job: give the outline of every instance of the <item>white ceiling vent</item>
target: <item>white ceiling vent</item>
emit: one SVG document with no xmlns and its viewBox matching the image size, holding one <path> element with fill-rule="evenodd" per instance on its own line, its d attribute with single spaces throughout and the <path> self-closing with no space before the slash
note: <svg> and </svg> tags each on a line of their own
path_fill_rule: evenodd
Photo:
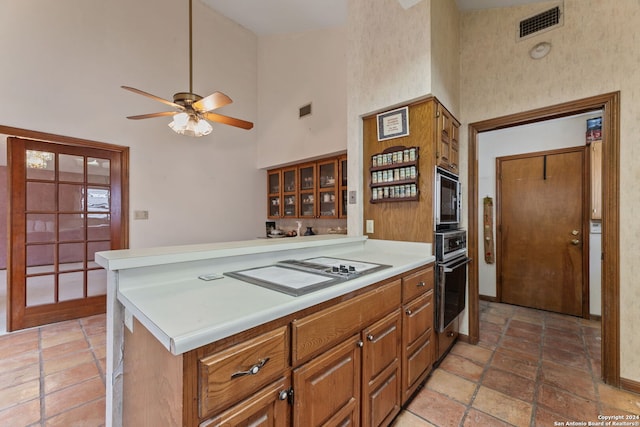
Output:
<svg viewBox="0 0 640 427">
<path fill-rule="evenodd" d="M 519 22 L 517 30 L 517 40 L 522 40 L 553 29 L 563 25 L 563 4 L 558 4 L 558 5 L 545 11 L 526 18 Z"/>
</svg>

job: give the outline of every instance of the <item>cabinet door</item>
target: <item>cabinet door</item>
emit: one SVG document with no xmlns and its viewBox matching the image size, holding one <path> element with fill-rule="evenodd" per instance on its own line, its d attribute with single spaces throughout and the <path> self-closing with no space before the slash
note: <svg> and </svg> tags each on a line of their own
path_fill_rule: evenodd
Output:
<svg viewBox="0 0 640 427">
<path fill-rule="evenodd" d="M 313 164 L 300 165 L 298 168 L 298 181 L 300 205 L 299 217 L 312 218 L 316 216 L 316 166 L 314 162 Z"/>
<path fill-rule="evenodd" d="M 362 339 L 364 344 L 363 350 L 362 387 L 362 426 L 387 426 L 400 410 L 401 402 L 401 384 L 400 371 L 401 345 L 402 341 L 400 309 L 392 313 L 363 331 Z"/>
<path fill-rule="evenodd" d="M 449 161 L 450 169 L 453 172 L 457 174 L 459 173 L 459 145 L 458 138 L 459 124 L 453 119 L 451 123 L 450 138 L 450 149 L 449 153 L 450 157 Z"/>
<path fill-rule="evenodd" d="M 360 407 L 361 350 L 359 346 L 360 340 L 358 334 L 327 351 L 299 368 L 295 369 L 293 374 L 294 404 L 293 425 L 302 427 L 329 426 L 350 425 L 358 426 Z"/>
<path fill-rule="evenodd" d="M 434 360 L 434 350 L 432 341 L 434 316 L 433 305 L 433 291 L 428 291 L 404 306 L 403 323 L 403 401 L 410 397 L 431 368 Z"/>
<path fill-rule="evenodd" d="M 290 379 L 288 376 L 280 379 L 257 392 L 245 400 L 232 407 L 221 414 L 200 424 L 200 427 L 226 427 L 245 426 L 268 427 L 286 427 L 290 425 L 290 416 L 291 412 L 288 400 L 290 385 Z"/>
<path fill-rule="evenodd" d="M 267 185 L 268 205 L 267 214 L 268 218 L 279 218 L 281 215 L 281 189 L 282 173 L 280 169 L 268 171 Z"/>
<path fill-rule="evenodd" d="M 331 160 L 318 162 L 317 166 L 318 174 L 317 180 L 318 188 L 318 216 L 321 218 L 337 218 L 339 213 L 338 210 L 339 199 L 338 188 L 339 179 L 338 170 L 338 162 L 336 158 Z"/>
<path fill-rule="evenodd" d="M 283 208 L 282 215 L 285 217 L 296 217 L 298 212 L 297 205 L 298 201 L 297 192 L 297 168 L 291 168 L 282 170 L 283 192 L 282 191 Z"/>
<path fill-rule="evenodd" d="M 437 165 L 444 168 L 449 169 L 450 159 L 450 132 L 451 118 L 448 112 L 441 105 L 437 105 L 437 124 L 436 129 L 437 133 L 436 140 L 437 148 L 436 152 L 437 160 Z"/>
</svg>

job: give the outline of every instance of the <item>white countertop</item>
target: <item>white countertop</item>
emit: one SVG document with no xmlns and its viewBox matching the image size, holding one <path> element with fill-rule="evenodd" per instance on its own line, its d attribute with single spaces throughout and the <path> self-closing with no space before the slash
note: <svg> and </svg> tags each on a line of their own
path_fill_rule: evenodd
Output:
<svg viewBox="0 0 640 427">
<path fill-rule="evenodd" d="M 115 286 L 118 301 L 146 327 L 168 350 L 177 355 L 226 337 L 323 302 L 434 261 L 430 244 L 422 243 L 369 240 L 365 237 L 349 237 L 332 235 L 300 238 L 262 239 L 252 241 L 176 247 L 102 252 L 95 255 L 98 264 L 117 273 L 110 276 L 110 286 Z M 320 255 L 388 265 L 393 267 L 343 282 L 305 295 L 296 297 L 228 277 L 209 281 L 197 279 L 200 274 L 221 273 L 247 268 L 269 265 L 278 260 L 289 259 L 303 259 Z"/>
</svg>

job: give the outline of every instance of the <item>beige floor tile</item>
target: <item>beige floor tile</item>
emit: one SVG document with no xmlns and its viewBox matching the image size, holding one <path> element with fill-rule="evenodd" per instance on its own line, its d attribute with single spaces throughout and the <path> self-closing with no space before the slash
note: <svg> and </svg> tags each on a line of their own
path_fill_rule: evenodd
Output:
<svg viewBox="0 0 640 427">
<path fill-rule="evenodd" d="M 450 353 L 440 364 L 439 368 L 449 372 L 460 376 L 472 381 L 479 381 L 484 370 L 484 366 L 475 363 L 465 358 Z"/>
<path fill-rule="evenodd" d="M 35 379 L 0 390 L 0 410 L 31 400 L 36 399 L 40 396 L 40 384 L 39 379 Z"/>
<path fill-rule="evenodd" d="M 439 427 L 450 426 L 458 426 L 462 419 L 466 410 L 466 406 L 459 403 L 437 392 L 427 389 L 422 389 L 413 401 L 409 405 L 407 409 L 410 412 L 428 421 L 434 425 Z"/>
<path fill-rule="evenodd" d="M 44 392 L 48 394 L 53 392 L 88 380 L 89 379 L 100 376 L 100 372 L 99 372 L 95 362 L 91 361 L 65 370 L 56 372 L 50 375 L 45 376 L 44 381 Z"/>
<path fill-rule="evenodd" d="M 27 381 L 39 379 L 40 375 L 40 369 L 39 364 L 33 363 L 25 366 L 25 367 L 16 369 L 4 372 L 0 372 L 0 390 L 5 388 L 10 387 L 27 382 Z"/>
<path fill-rule="evenodd" d="M 36 399 L 16 405 L 4 410 L 0 411 L 0 425 L 3 426 L 19 427 L 31 425 L 40 421 L 41 417 L 40 404 L 40 399 L 36 397 Z"/>
<path fill-rule="evenodd" d="M 503 421 L 507 422 L 516 426 L 529 426 L 532 413 L 532 404 L 524 402 L 483 386 L 479 390 L 477 395 L 473 402 L 472 406 L 477 409 Z"/>
<path fill-rule="evenodd" d="M 426 387 L 449 397 L 457 401 L 466 405 L 470 403 L 478 385 L 475 383 L 441 369 L 437 369 L 431 376 L 427 382 Z"/>
<path fill-rule="evenodd" d="M 392 425 L 394 427 L 437 427 L 427 421 L 422 419 L 415 415 L 407 411 L 402 411 L 395 420 Z"/>
<path fill-rule="evenodd" d="M 472 408 L 469 412 L 465 418 L 463 426 L 466 427 L 511 427 L 512 425 L 506 422 L 487 414 Z"/>
<path fill-rule="evenodd" d="M 472 345 L 464 342 L 459 342 L 454 345 L 451 351 L 451 353 L 471 360 L 479 364 L 485 364 L 489 361 L 493 354 L 493 351 L 476 345 Z"/>
<path fill-rule="evenodd" d="M 48 347 L 42 349 L 42 356 L 44 360 L 52 359 L 78 352 L 89 348 L 87 341 L 83 338 L 66 342 L 52 346 Z"/>
<path fill-rule="evenodd" d="M 75 408 L 101 398 L 105 397 L 105 387 L 100 378 L 94 378 L 82 383 L 74 385 L 53 393 L 45 395 L 45 414 L 47 419 L 64 412 L 70 409 Z"/>
<path fill-rule="evenodd" d="M 44 375 L 49 375 L 53 373 L 65 370 L 94 360 L 93 355 L 88 349 L 83 351 L 74 353 L 57 358 L 43 361 Z"/>
<path fill-rule="evenodd" d="M 101 398 L 92 402 L 90 402 L 55 416 L 47 419 L 45 425 L 47 427 L 95 427 L 104 426 L 105 422 L 105 399 Z"/>
</svg>

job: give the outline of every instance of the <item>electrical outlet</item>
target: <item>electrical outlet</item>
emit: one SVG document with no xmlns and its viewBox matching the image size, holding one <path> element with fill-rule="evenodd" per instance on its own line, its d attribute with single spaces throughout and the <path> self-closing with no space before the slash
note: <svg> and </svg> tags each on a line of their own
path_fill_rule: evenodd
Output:
<svg viewBox="0 0 640 427">
<path fill-rule="evenodd" d="M 374 221 L 372 220 L 366 220 L 366 233 L 374 233 Z"/>
</svg>

